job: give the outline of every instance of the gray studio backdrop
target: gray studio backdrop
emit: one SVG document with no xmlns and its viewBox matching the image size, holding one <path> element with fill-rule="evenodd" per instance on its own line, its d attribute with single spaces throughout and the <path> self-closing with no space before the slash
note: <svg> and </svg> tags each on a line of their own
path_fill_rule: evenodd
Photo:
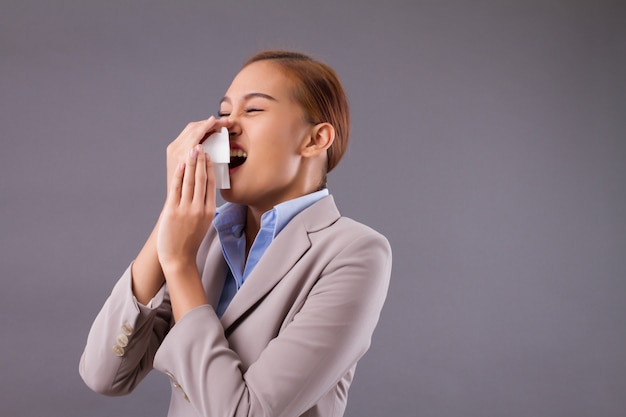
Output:
<svg viewBox="0 0 626 417">
<path fill-rule="evenodd" d="M 347 156 L 328 182 L 342 212 L 388 235 L 395 254 L 390 292 L 371 349 L 359 365 L 346 416 L 520 416 L 625 416 L 626 412 L 626 18 L 624 1 L 527 0 L 513 1 L 188 1 L 72 1 L 14 0 L 0 5 L 0 316 L 2 320 L 0 416 L 92 417 L 165 415 L 169 398 L 168 379 L 155 372 L 128 398 L 106 398 L 88 391 L 77 374 L 78 360 L 93 317 L 151 229 L 164 198 L 165 147 L 187 123 L 216 113 L 218 102 L 245 58 L 262 48 L 277 47 L 302 50 L 330 63 L 342 78 L 352 103 L 352 144 Z"/>
</svg>

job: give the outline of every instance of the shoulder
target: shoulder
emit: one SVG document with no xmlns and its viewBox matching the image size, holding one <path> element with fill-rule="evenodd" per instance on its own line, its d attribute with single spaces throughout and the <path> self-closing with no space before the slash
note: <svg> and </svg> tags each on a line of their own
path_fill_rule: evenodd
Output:
<svg viewBox="0 0 626 417">
<path fill-rule="evenodd" d="M 369 226 L 353 219 L 342 215 L 337 210 L 335 214 L 327 217 L 325 222 L 318 223 L 318 227 L 312 227 L 308 229 L 308 236 L 313 248 L 331 257 L 351 258 L 356 262 L 368 263 L 377 261 L 386 264 L 391 262 L 392 251 L 388 239 L 381 233 Z"/>
<path fill-rule="evenodd" d="M 370 227 L 364 224 L 342 215 L 337 207 L 333 196 L 329 195 L 321 199 L 308 208 L 303 211 L 297 216 L 309 233 L 314 233 L 318 232 L 327 233 L 347 233 L 379 240 L 387 240 L 383 235 Z"/>
<path fill-rule="evenodd" d="M 369 226 L 365 224 L 346 216 L 341 216 L 337 221 L 334 226 L 339 230 L 349 232 L 353 234 L 361 235 L 365 237 L 368 236 L 372 238 L 381 239 L 387 240 L 385 236 L 376 230 Z"/>
<path fill-rule="evenodd" d="M 364 240 L 381 242 L 389 248 L 389 243 L 387 239 L 384 235 L 370 227 L 349 217 L 343 216 L 340 212 L 335 203 L 334 196 L 330 195 L 320 200 L 302 213 L 302 218 L 310 235 L 316 234 L 347 242 L 358 240 Z"/>
<path fill-rule="evenodd" d="M 339 253 L 348 254 L 352 253 L 360 254 L 365 258 L 377 257 L 380 259 L 390 259 L 392 250 L 389 241 L 384 235 L 370 227 L 362 223 L 345 216 L 341 216 L 335 223 L 326 229 L 320 232 L 320 237 L 328 245 L 332 240 L 332 245 Z M 312 241 L 315 240 L 315 236 L 310 235 Z"/>
</svg>

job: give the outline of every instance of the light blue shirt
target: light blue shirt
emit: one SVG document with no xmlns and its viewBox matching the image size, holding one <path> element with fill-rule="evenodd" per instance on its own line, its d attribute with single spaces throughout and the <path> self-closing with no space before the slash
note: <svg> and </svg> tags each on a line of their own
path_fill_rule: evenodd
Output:
<svg viewBox="0 0 626 417">
<path fill-rule="evenodd" d="M 216 310 L 217 314 L 221 317 L 228 305 L 274 239 L 293 217 L 316 202 L 329 194 L 327 188 L 316 192 L 281 203 L 262 215 L 260 229 L 250 249 L 247 260 L 245 255 L 246 243 L 244 230 L 246 221 L 247 206 L 227 203 L 219 207 L 216 211 L 216 216 L 213 224 L 217 231 L 224 257 L 229 267 L 224 286 Z"/>
</svg>

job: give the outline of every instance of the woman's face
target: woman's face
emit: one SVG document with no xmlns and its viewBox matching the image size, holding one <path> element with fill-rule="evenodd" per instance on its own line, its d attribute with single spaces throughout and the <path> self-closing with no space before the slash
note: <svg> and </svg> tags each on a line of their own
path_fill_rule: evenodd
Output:
<svg viewBox="0 0 626 417">
<path fill-rule="evenodd" d="M 306 171 L 303 167 L 304 160 L 301 151 L 314 126 L 306 121 L 302 109 L 291 97 L 290 90 L 292 83 L 284 74 L 276 63 L 269 61 L 259 61 L 244 67 L 234 79 L 220 105 L 220 116 L 228 120 L 231 151 L 230 178 L 231 189 L 220 190 L 222 197 L 227 201 L 248 205 L 264 212 L 281 202 L 300 196 L 311 191 L 302 189 L 306 179 Z M 243 153 L 246 157 L 238 158 Z"/>
</svg>

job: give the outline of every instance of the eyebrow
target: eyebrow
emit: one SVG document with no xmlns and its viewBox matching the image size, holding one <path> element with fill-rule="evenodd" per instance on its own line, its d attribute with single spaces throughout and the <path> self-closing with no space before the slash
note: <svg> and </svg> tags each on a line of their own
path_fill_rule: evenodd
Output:
<svg viewBox="0 0 626 417">
<path fill-rule="evenodd" d="M 263 98 L 276 102 L 278 102 L 279 101 L 275 98 L 267 94 L 259 92 L 254 92 L 252 93 L 247 94 L 243 97 L 244 101 L 246 101 L 256 97 Z M 225 96 L 220 100 L 220 104 L 224 103 L 224 102 L 228 103 L 232 103 L 230 98 L 226 96 Z"/>
</svg>

